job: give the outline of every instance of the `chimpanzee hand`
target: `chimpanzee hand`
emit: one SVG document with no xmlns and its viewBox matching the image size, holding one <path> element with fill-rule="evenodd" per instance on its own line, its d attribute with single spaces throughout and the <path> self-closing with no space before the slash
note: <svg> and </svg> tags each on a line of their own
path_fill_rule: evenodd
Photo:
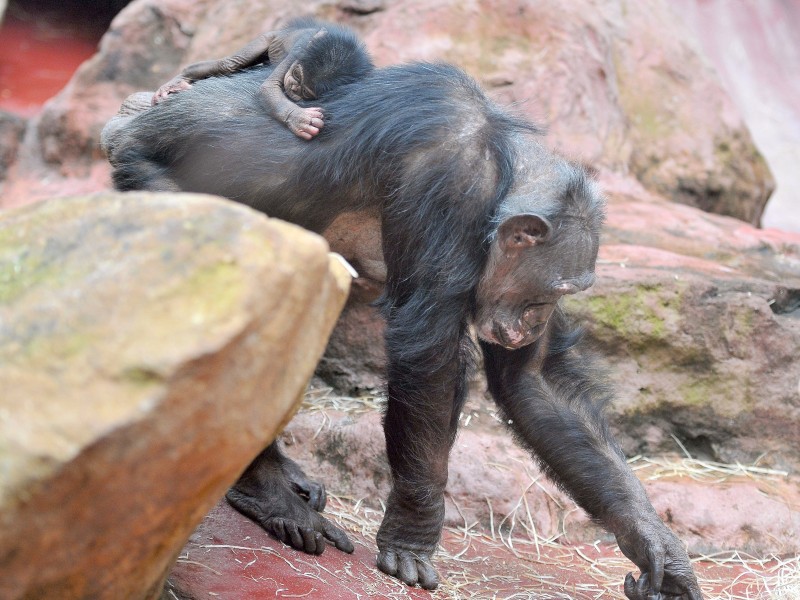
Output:
<svg viewBox="0 0 800 600">
<path fill-rule="evenodd" d="M 182 76 L 180 74 L 160 87 L 155 93 L 150 103 L 155 106 L 157 104 L 167 98 L 168 95 L 180 92 L 191 88 L 191 83 Z"/>
<path fill-rule="evenodd" d="M 298 550 L 313 554 L 322 554 L 328 542 L 345 552 L 352 553 L 355 549 L 344 532 L 320 515 L 315 509 L 321 509 L 325 502 L 324 488 L 320 485 L 310 481 L 296 463 L 284 455 L 277 443 L 272 443 L 255 458 L 226 495 L 228 502 L 238 511 L 258 523 L 268 532 L 286 544 Z M 308 495 L 308 500 L 303 493 L 304 489 Z"/>
<path fill-rule="evenodd" d="M 656 514 L 644 519 L 640 516 L 630 521 L 634 523 L 623 532 L 616 534 L 617 542 L 623 554 L 636 564 L 642 574 L 637 581 L 630 572 L 626 577 L 624 588 L 625 594 L 629 600 L 702 600 L 702 595 L 687 554 L 682 544 Z"/>
<path fill-rule="evenodd" d="M 306 108 L 297 107 L 289 112 L 285 120 L 286 125 L 294 134 L 303 139 L 310 140 L 319 133 L 319 131 L 324 125 L 324 115 L 322 109 L 318 107 Z"/>
</svg>

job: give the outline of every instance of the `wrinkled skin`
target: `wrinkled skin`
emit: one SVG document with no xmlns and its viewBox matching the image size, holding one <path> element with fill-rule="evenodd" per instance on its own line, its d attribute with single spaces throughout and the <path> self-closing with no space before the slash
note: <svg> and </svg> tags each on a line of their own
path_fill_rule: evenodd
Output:
<svg viewBox="0 0 800 600">
<path fill-rule="evenodd" d="M 631 600 L 702 600 L 702 594 L 694 574 L 687 554 L 682 544 L 655 514 L 649 519 L 630 520 L 631 530 L 615 535 L 621 551 L 640 569 L 641 575 L 637 581 L 631 572 L 626 576 L 624 587 L 626 597 Z"/>
<path fill-rule="evenodd" d="M 322 554 L 329 542 L 343 552 L 352 553 L 355 549 L 346 534 L 318 513 L 324 508 L 326 500 L 324 487 L 308 479 L 298 465 L 283 455 L 274 443 L 260 454 L 226 495 L 227 499 L 233 507 L 259 524 L 272 535 L 284 543 L 298 550 L 317 555 Z"/>
<path fill-rule="evenodd" d="M 302 65 L 299 61 L 295 61 L 289 68 L 284 78 L 284 91 L 289 98 L 296 102 L 304 100 L 316 100 L 316 94 L 312 88 L 306 85 Z"/>
<path fill-rule="evenodd" d="M 497 237 L 491 246 L 489 259 L 477 293 L 478 310 L 475 320 L 479 338 L 512 350 L 532 343 L 542 335 L 557 303 L 562 296 L 586 290 L 594 281 L 594 269 L 599 243 L 597 237 L 571 219 L 559 224 L 564 230 L 557 236 L 553 236 L 553 225 L 544 217 L 532 213 L 512 216 L 498 226 Z"/>
</svg>

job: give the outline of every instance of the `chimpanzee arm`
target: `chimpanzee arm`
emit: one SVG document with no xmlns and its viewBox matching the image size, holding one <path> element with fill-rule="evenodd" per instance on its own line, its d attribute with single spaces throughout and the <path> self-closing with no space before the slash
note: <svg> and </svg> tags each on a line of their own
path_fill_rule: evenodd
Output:
<svg viewBox="0 0 800 600">
<path fill-rule="evenodd" d="M 209 60 L 195 63 L 184 68 L 180 74 L 159 88 L 154 95 L 152 101 L 154 105 L 166 98 L 170 94 L 187 89 L 196 81 L 219 75 L 228 75 L 246 68 L 263 62 L 281 60 L 287 55 L 289 46 L 296 35 L 289 36 L 282 31 L 264 33 L 230 56 L 216 60 Z"/>
<path fill-rule="evenodd" d="M 623 454 L 609 431 L 603 412 L 609 394 L 599 376 L 573 345 L 562 314 L 556 313 L 551 318 L 548 332 L 536 343 L 516 351 L 509 351 L 499 346 L 481 342 L 490 390 L 520 441 L 534 453 L 551 478 L 564 488 L 589 515 L 615 534 L 621 550 L 643 573 L 637 583 L 630 573 L 625 582 L 625 594 L 632 600 L 648 600 L 674 598 L 685 600 L 700 600 L 702 596 L 687 555 L 681 543 L 659 518 L 647 497 L 643 487 L 628 466 Z"/>
<path fill-rule="evenodd" d="M 282 60 L 270 74 L 260 88 L 261 98 L 266 109 L 275 119 L 284 124 L 297 136 L 307 140 L 312 139 L 319 131 L 323 124 L 323 113 L 319 107 L 302 108 L 287 98 L 284 88 L 284 80 L 286 75 L 295 62 L 296 52 L 290 52 L 288 56 Z"/>
</svg>

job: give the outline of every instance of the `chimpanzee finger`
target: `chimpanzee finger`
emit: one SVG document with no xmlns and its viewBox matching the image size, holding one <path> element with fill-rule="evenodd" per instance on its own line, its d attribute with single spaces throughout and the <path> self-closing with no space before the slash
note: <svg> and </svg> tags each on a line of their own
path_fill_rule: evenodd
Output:
<svg viewBox="0 0 800 600">
<path fill-rule="evenodd" d="M 271 519 L 265 524 L 267 529 L 279 540 L 285 544 L 289 545 L 287 533 L 284 526 L 284 521 L 281 519 Z"/>
<path fill-rule="evenodd" d="M 349 553 L 354 552 L 354 546 L 345 533 L 325 519 L 323 519 L 323 535 L 334 544 L 336 548 L 344 552 Z"/>
<path fill-rule="evenodd" d="M 307 492 L 309 496 L 308 501 L 309 506 L 314 510 L 318 512 L 322 512 L 326 506 L 327 498 L 325 489 L 323 484 L 315 483 L 308 487 L 308 491 Z"/>
<path fill-rule="evenodd" d="M 324 540 L 319 532 L 317 532 L 310 528 L 301 528 L 300 531 L 303 538 L 303 547 L 306 552 L 312 554 L 319 555 L 323 553 L 325 546 Z"/>
<path fill-rule="evenodd" d="M 655 598 L 649 594 L 650 586 L 650 579 L 649 574 L 646 572 L 641 574 L 636 586 L 636 590 L 638 597 L 644 600 L 660 600 L 660 594 L 655 595 Z"/>
<path fill-rule="evenodd" d="M 638 596 L 636 589 L 636 581 L 631 572 L 629 572 L 626 576 L 624 583 L 624 592 L 626 597 L 630 600 L 644 600 Z"/>
<path fill-rule="evenodd" d="M 409 585 L 415 585 L 418 581 L 418 574 L 416 560 L 410 553 L 404 552 L 400 554 L 399 560 L 397 576 L 400 580 Z"/>
<path fill-rule="evenodd" d="M 689 600 L 703 600 L 702 594 L 698 586 L 693 585 L 688 591 Z"/>
<path fill-rule="evenodd" d="M 652 544 L 647 551 L 647 555 L 649 563 L 650 589 L 650 595 L 647 600 L 652 600 L 650 596 L 657 598 L 660 593 L 664 577 L 665 559 L 665 554 L 662 547 L 655 548 Z"/>
<path fill-rule="evenodd" d="M 326 541 L 322 533 L 316 530 L 315 534 L 315 538 L 317 549 L 315 554 L 322 554 L 324 551 L 327 545 Z"/>
<path fill-rule="evenodd" d="M 696 581 L 693 577 L 687 579 L 681 578 L 681 581 L 676 580 L 666 583 L 662 587 L 661 596 L 661 600 L 703 600 L 703 595 Z"/>
<path fill-rule="evenodd" d="M 432 590 L 437 588 L 439 583 L 439 577 L 433 565 L 428 560 L 417 559 L 417 565 L 418 577 L 420 586 L 425 589 Z"/>
<path fill-rule="evenodd" d="M 324 125 L 324 121 L 320 118 L 312 118 L 310 122 L 311 125 L 318 128 L 322 128 Z"/>
<path fill-rule="evenodd" d="M 288 521 L 284 525 L 290 541 L 290 545 L 295 549 L 300 550 L 305 550 L 304 540 L 297 523 Z"/>
<path fill-rule="evenodd" d="M 377 564 L 380 570 L 385 573 L 393 576 L 397 574 L 398 567 L 397 560 L 397 554 L 393 551 L 388 550 L 384 551 L 380 551 L 377 558 Z"/>
</svg>

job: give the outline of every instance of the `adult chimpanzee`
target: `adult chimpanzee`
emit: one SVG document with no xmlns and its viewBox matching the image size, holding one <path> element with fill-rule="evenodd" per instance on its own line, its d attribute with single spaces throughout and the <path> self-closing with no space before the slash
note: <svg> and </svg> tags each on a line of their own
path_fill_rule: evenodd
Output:
<svg viewBox="0 0 800 600">
<path fill-rule="evenodd" d="M 537 142 L 535 129 L 495 107 L 470 78 L 450 65 L 413 64 L 382 69 L 318 99 L 330 121 L 313 144 L 305 144 L 270 119 L 256 99 L 268 67 L 199 82 L 173 99 L 136 115 L 116 118 L 107 137 L 117 189 L 181 190 L 217 193 L 323 234 L 336 228 L 336 218 L 356 213 L 380 223 L 386 285 L 380 304 L 387 321 L 388 405 L 383 424 L 394 483 L 377 538 L 379 568 L 405 582 L 432 589 L 439 583 L 430 559 L 440 537 L 449 452 L 455 436 L 474 353 L 468 330 L 475 325 L 491 391 L 517 438 L 530 449 L 547 471 L 591 516 L 615 534 L 622 551 L 642 570 L 639 580 L 627 576 L 624 591 L 633 600 L 702 598 L 684 547 L 659 518 L 609 432 L 602 410 L 609 395 L 602 379 L 577 348 L 579 338 L 558 306 L 561 297 L 592 285 L 603 208 L 601 196 L 584 170 L 549 153 Z M 232 504 L 288 544 L 308 552 L 322 552 L 326 538 L 349 552 L 344 534 L 315 512 L 325 501 L 320 489 L 272 445 L 258 457 L 228 495 Z M 375 257 L 354 255 L 356 264 L 375 265 Z"/>
<path fill-rule="evenodd" d="M 209 60 L 189 65 L 177 76 L 159 88 L 152 98 L 152 104 L 157 104 L 172 94 L 188 89 L 194 82 L 214 76 L 227 75 L 266 62 L 276 66 L 261 85 L 261 97 L 269 113 L 299 137 L 308 140 L 317 134 L 324 123 L 324 115 L 319 107 L 300 108 L 293 101 L 312 100 L 338 86 L 350 83 L 366 75 L 374 68 L 363 43 L 350 29 L 331 23 L 324 23 L 311 18 L 299 18 L 291 21 L 280 30 L 263 34 L 232 55 L 218 60 Z"/>
</svg>

